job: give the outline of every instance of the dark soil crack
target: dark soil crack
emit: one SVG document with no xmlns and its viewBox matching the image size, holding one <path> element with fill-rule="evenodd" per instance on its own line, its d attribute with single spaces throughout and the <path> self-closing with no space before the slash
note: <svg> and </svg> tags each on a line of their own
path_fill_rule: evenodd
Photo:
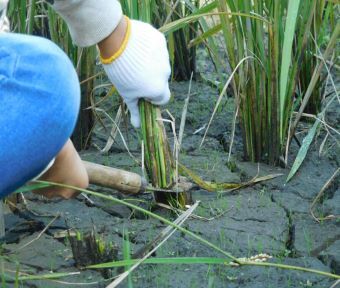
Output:
<svg viewBox="0 0 340 288">
<path fill-rule="evenodd" d="M 310 253 L 313 257 L 317 257 L 322 251 L 326 249 L 330 246 L 335 242 L 338 240 L 340 240 L 340 234 L 338 234 L 333 237 L 329 238 L 321 245 L 310 252 Z"/>
<path fill-rule="evenodd" d="M 117 211 L 116 211 L 109 207 L 105 207 L 104 205 L 93 202 L 91 202 L 86 199 L 77 199 L 79 202 L 84 203 L 87 207 L 91 208 L 93 207 L 101 210 L 111 216 L 116 217 L 121 219 L 125 219 L 126 217 Z"/>
<path fill-rule="evenodd" d="M 32 268 L 36 270 L 36 272 L 42 272 L 47 270 L 45 268 L 38 265 L 32 264 L 33 263 L 28 263 L 23 260 L 19 262 L 21 263 L 20 264 L 26 265 L 28 267 Z"/>
<path fill-rule="evenodd" d="M 313 200 L 314 195 L 310 196 L 311 197 L 306 197 L 306 196 L 297 191 L 292 191 L 292 193 L 296 195 L 302 199 L 303 200 L 309 201 Z M 281 206 L 279 207 L 281 207 L 285 209 L 285 207 Z M 275 200 L 274 201 L 276 204 Z"/>
<path fill-rule="evenodd" d="M 287 219 L 288 219 L 288 237 L 285 242 L 286 252 L 288 252 L 287 256 L 292 258 L 296 258 L 296 254 L 294 246 L 295 238 L 295 225 L 293 224 L 292 215 L 290 211 L 285 207 L 279 203 L 275 201 L 273 194 L 272 194 L 270 198 L 273 203 L 274 203 L 280 207 L 285 211 Z"/>
<path fill-rule="evenodd" d="M 267 223 L 268 221 L 260 219 L 253 218 L 253 217 L 241 219 L 233 217 L 229 217 L 229 218 L 234 220 L 237 221 L 241 222 L 246 221 L 252 221 L 262 223 Z"/>
</svg>

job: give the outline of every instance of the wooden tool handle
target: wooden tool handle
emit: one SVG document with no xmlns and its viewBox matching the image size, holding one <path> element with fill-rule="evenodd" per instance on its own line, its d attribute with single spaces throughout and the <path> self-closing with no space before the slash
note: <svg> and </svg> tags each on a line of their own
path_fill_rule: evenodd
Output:
<svg viewBox="0 0 340 288">
<path fill-rule="evenodd" d="M 87 161 L 82 161 L 85 167 L 89 176 L 89 183 L 94 184 L 101 186 L 115 189 L 125 194 L 138 194 L 136 193 L 144 192 L 147 185 L 147 181 L 139 175 L 135 173 L 114 168 L 105 166 Z"/>
</svg>

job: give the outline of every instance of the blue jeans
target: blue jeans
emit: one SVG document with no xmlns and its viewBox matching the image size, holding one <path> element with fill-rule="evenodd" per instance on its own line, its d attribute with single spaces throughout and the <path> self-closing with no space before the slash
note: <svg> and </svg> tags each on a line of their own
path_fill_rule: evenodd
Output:
<svg viewBox="0 0 340 288">
<path fill-rule="evenodd" d="M 80 90 L 78 77 L 70 60 L 61 49 L 50 41 L 44 38 L 3 32 L 0 36 L 0 199 L 12 192 L 39 174 L 58 153 L 69 138 L 74 128 L 79 111 L 80 97 Z"/>
</svg>

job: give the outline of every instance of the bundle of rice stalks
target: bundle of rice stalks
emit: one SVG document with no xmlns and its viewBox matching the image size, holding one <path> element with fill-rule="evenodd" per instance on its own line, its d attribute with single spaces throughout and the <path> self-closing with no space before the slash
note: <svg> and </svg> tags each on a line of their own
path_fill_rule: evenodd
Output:
<svg viewBox="0 0 340 288">
<path fill-rule="evenodd" d="M 162 119 L 160 108 L 144 100 L 140 100 L 141 130 L 141 139 L 143 140 L 144 154 L 144 162 L 149 179 L 155 188 L 168 189 L 172 189 L 176 183 L 177 175 L 176 177 L 175 161 L 168 142 L 164 125 Z M 127 1 L 122 1 L 123 8 L 125 12 L 130 18 L 139 19 L 151 23 L 151 18 L 156 4 L 153 0 L 141 2 L 125 0 Z M 158 192 L 154 193 L 156 202 L 166 203 L 176 207 L 184 207 L 186 201 L 185 192 L 180 193 Z"/>
<path fill-rule="evenodd" d="M 306 50 L 301 65 L 301 70 L 299 74 L 298 96 L 300 101 L 306 93 L 312 78 L 313 73 L 316 68 L 324 59 L 320 59 L 321 54 L 325 49 L 329 40 L 330 34 L 332 34 L 335 29 L 336 21 L 336 12 L 339 12 L 340 5 L 324 0 L 317 0 L 313 17 L 311 31 L 309 36 Z M 325 92 L 327 73 L 324 74 L 318 80 L 313 91 L 305 110 L 306 113 L 317 114 L 321 111 L 321 104 L 323 96 Z M 335 61 L 331 61 L 329 68 L 333 68 L 337 58 L 337 55 L 334 56 Z M 339 52 L 333 51 L 337 54 Z"/>
<path fill-rule="evenodd" d="M 306 1 L 294 0 L 257 0 L 253 1 L 233 0 L 215 0 L 210 5 L 210 10 L 205 9 L 204 13 L 216 13 L 216 8 L 221 22 L 200 37 L 203 38 L 212 37 L 215 33 L 222 31 L 226 52 L 231 69 L 236 72 L 232 80 L 232 87 L 239 113 L 239 119 L 243 134 L 245 158 L 254 161 L 263 161 L 274 165 L 279 163 L 287 142 L 289 122 L 291 118 L 298 75 L 306 47 L 307 39 L 310 33 L 317 0 Z"/>
</svg>

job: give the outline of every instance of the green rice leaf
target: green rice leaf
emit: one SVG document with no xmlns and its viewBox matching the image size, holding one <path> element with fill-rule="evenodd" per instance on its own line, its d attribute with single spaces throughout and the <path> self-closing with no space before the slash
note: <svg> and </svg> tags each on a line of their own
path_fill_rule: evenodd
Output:
<svg viewBox="0 0 340 288">
<path fill-rule="evenodd" d="M 283 48 L 281 65 L 280 84 L 280 129 L 281 139 L 283 138 L 282 135 L 283 132 L 284 114 L 286 99 L 286 92 L 288 80 L 289 73 L 289 69 L 291 64 L 292 55 L 293 43 L 295 28 L 298 16 L 298 12 L 300 4 L 300 0 L 290 0 L 288 5 L 288 9 L 286 23 L 285 27 Z"/>
<path fill-rule="evenodd" d="M 191 41 L 190 42 L 188 46 L 189 47 L 191 47 L 199 44 L 208 39 L 212 36 L 221 31 L 223 25 L 219 24 L 208 30 Z"/>
<path fill-rule="evenodd" d="M 142 264 L 218 264 L 227 265 L 230 261 L 226 259 L 221 258 L 203 257 L 173 257 L 169 258 L 149 258 L 145 260 Z M 141 260 L 139 259 L 133 259 L 129 260 L 126 260 L 109 262 L 105 263 L 88 266 L 87 268 L 94 269 L 99 269 L 119 267 L 130 266 Z"/>
<path fill-rule="evenodd" d="M 302 143 L 302 145 L 295 160 L 288 176 L 286 182 L 290 181 L 290 180 L 296 173 L 300 167 L 304 160 L 306 156 L 310 146 L 314 138 L 318 128 L 319 127 L 321 122 L 317 119 L 312 127 L 309 131 L 307 135 L 304 139 Z"/>
<path fill-rule="evenodd" d="M 124 261 L 128 262 L 131 260 L 130 255 L 130 247 L 129 234 L 126 230 L 126 232 L 124 232 L 125 237 L 123 237 L 123 253 Z M 133 286 L 132 277 L 131 272 L 128 276 L 128 288 L 132 288 Z M 125 266 L 125 271 L 128 271 L 131 266 L 132 265 L 128 264 L 123 266 Z"/>
<path fill-rule="evenodd" d="M 235 12 L 236 13 L 228 12 L 212 12 L 208 13 L 198 14 L 188 16 L 174 21 L 164 25 L 158 29 L 161 31 L 161 32 L 167 34 L 178 30 L 179 29 L 184 27 L 189 24 L 199 20 L 201 18 L 206 16 L 221 15 L 239 16 L 254 19 L 268 23 L 264 18 L 255 15 L 243 13 Z"/>
<path fill-rule="evenodd" d="M 16 190 L 15 193 L 22 193 L 29 192 L 33 190 L 36 190 L 52 186 L 51 184 L 39 183 L 35 183 L 33 184 L 29 184 L 22 187 Z"/>
<path fill-rule="evenodd" d="M 79 272 L 73 272 L 69 273 L 54 273 L 38 275 L 30 275 L 17 277 L 19 281 L 30 280 L 40 280 L 57 279 L 62 278 L 74 275 L 78 275 L 81 273 Z"/>
</svg>

